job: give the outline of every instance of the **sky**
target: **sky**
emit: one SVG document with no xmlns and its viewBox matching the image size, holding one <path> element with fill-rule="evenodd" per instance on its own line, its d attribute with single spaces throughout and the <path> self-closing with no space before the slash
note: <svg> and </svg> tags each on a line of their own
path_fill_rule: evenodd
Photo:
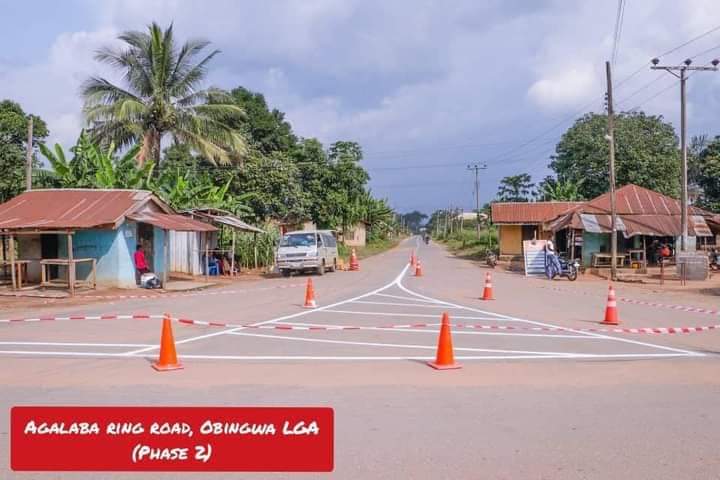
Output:
<svg viewBox="0 0 720 480">
<path fill-rule="evenodd" d="M 605 61 L 611 57 L 617 14 L 617 0 L 434 0 L 280 0 L 258 1 L 226 0 L 70 0 L 64 1 L 0 0 L 2 15 L 0 34 L 0 98 L 10 98 L 49 123 L 50 141 L 71 147 L 83 125 L 79 87 L 89 75 L 114 76 L 92 58 L 98 47 L 115 44 L 117 35 L 125 30 L 141 30 L 154 20 L 165 26 L 173 21 L 178 38 L 205 38 L 223 52 L 211 64 L 207 85 L 230 89 L 239 85 L 264 94 L 270 105 L 284 112 L 298 135 L 317 138 L 327 145 L 338 140 L 354 140 L 362 145 L 373 192 L 403 212 L 418 209 L 427 213 L 452 206 L 471 210 L 474 205 L 474 176 L 466 166 L 475 163 L 488 165 L 480 174 L 480 196 L 482 203 L 494 199 L 501 177 L 527 172 L 538 182 L 551 171 L 546 168 L 560 135 L 584 112 L 602 110 L 605 87 Z M 679 87 L 671 74 L 650 70 L 648 61 L 720 26 L 717 0 L 627 0 L 613 72 L 617 110 L 641 109 L 679 126 Z M 720 72 L 694 75 L 688 82 L 688 133 L 720 135 Z M 720 28 L 660 58 L 663 63 L 677 64 L 692 56 L 695 64 L 706 64 L 720 53 Z"/>
</svg>

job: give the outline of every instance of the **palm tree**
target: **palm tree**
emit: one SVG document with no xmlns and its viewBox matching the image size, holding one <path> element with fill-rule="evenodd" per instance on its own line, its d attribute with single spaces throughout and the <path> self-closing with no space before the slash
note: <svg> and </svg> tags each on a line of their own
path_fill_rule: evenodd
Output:
<svg viewBox="0 0 720 480">
<path fill-rule="evenodd" d="M 228 126 L 226 120 L 242 115 L 242 110 L 231 102 L 230 96 L 220 90 L 199 88 L 207 73 L 207 65 L 220 50 L 213 50 L 199 60 L 194 61 L 208 46 L 210 42 L 197 40 L 186 42 L 178 50 L 171 25 L 164 31 L 157 23 L 151 23 L 147 32 L 129 31 L 117 37 L 127 45 L 119 49 L 105 47 L 97 52 L 96 59 L 121 71 L 126 88 L 122 88 L 101 77 L 92 77 L 83 84 L 82 93 L 85 102 L 84 111 L 92 136 L 108 144 L 113 142 L 121 149 L 140 142 L 142 146 L 137 156 L 138 163 L 142 165 L 148 159 L 159 165 L 161 141 L 169 134 L 176 143 L 186 143 L 212 162 L 227 163 L 245 153 L 246 144 L 241 134 Z"/>
</svg>

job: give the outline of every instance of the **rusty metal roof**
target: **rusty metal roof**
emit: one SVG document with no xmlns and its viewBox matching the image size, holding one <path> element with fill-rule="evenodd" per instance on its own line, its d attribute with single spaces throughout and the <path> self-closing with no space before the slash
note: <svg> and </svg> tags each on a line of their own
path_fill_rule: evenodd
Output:
<svg viewBox="0 0 720 480">
<path fill-rule="evenodd" d="M 193 219 L 184 215 L 160 213 L 156 212 L 143 212 L 134 214 L 128 215 L 128 219 L 138 222 L 147 223 L 166 230 L 180 231 L 207 232 L 217 231 L 219 229 L 208 223 Z"/>
<path fill-rule="evenodd" d="M 241 231 L 257 233 L 267 233 L 261 229 L 248 224 L 229 212 L 223 210 L 211 208 L 203 208 L 201 209 L 194 209 L 183 212 L 185 214 L 199 217 L 210 222 L 226 225 L 237 230 Z"/>
<path fill-rule="evenodd" d="M 491 216 L 493 223 L 500 224 L 539 224 L 550 220 L 571 209 L 584 204 L 584 202 L 569 202 L 552 201 L 548 202 L 497 202 L 491 204 Z"/>
<path fill-rule="evenodd" d="M 162 210 L 170 212 L 169 208 L 149 191 L 135 190 L 67 189 L 49 189 L 25 192 L 0 205 L 0 229 L 16 230 L 23 229 L 49 230 L 54 229 L 84 229 L 110 225 L 116 228 L 126 216 L 152 201 Z"/>
<path fill-rule="evenodd" d="M 618 228 L 627 237 L 638 235 L 665 236 L 676 236 L 681 234 L 679 201 L 672 198 L 630 183 L 616 190 L 616 199 L 618 219 L 623 226 Z M 610 194 L 606 193 L 581 206 L 560 214 L 546 224 L 546 229 L 556 231 L 569 227 L 591 231 L 595 228 L 604 233 L 610 232 Z M 712 236 L 705 217 L 711 218 L 713 214 L 697 207 L 690 207 L 689 212 L 689 234 L 696 236 Z"/>
</svg>

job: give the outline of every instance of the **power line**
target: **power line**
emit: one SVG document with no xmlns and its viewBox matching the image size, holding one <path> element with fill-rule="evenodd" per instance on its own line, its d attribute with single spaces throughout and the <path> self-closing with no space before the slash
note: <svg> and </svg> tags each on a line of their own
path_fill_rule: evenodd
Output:
<svg viewBox="0 0 720 480">
<path fill-rule="evenodd" d="M 615 64 L 619 49 L 621 35 L 622 33 L 622 28 L 624 17 L 625 4 L 624 0 L 618 0 L 618 4 L 615 27 L 614 34 L 613 44 L 611 56 L 611 62 L 613 65 Z"/>
</svg>

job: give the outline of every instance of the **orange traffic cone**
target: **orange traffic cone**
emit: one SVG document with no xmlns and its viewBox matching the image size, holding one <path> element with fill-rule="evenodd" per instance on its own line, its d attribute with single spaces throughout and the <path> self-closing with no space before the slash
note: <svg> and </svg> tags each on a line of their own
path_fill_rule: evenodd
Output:
<svg viewBox="0 0 720 480">
<path fill-rule="evenodd" d="M 422 277 L 423 275 L 421 264 L 419 259 L 416 260 L 415 276 L 418 277 Z"/>
<path fill-rule="evenodd" d="M 410 265 L 411 267 L 415 267 L 416 263 L 416 259 L 414 250 L 413 252 L 412 250 L 410 260 Z"/>
<path fill-rule="evenodd" d="M 317 306 L 314 296 L 314 291 L 312 279 L 308 278 L 306 289 L 304 308 L 316 308 Z"/>
<path fill-rule="evenodd" d="M 618 325 L 619 323 L 618 315 L 617 310 L 617 304 L 616 300 L 615 291 L 612 284 L 610 284 L 609 289 L 604 321 L 600 323 L 608 325 Z"/>
<path fill-rule="evenodd" d="M 349 270 L 352 271 L 358 271 L 360 268 L 355 249 L 353 248 L 351 252 L 350 261 L 350 265 Z"/>
<path fill-rule="evenodd" d="M 170 314 L 164 314 L 159 355 L 157 362 L 151 365 L 156 371 L 165 371 L 182 369 L 184 367 L 178 362 L 172 330 Z"/>
<path fill-rule="evenodd" d="M 482 300 L 494 300 L 493 289 L 492 284 L 492 280 L 490 272 L 487 272 L 486 274 L 484 290 L 483 291 Z"/>
<path fill-rule="evenodd" d="M 438 345 L 436 359 L 434 362 L 428 362 L 428 365 L 435 369 L 441 370 L 450 369 L 457 369 L 461 368 L 461 364 L 455 363 L 451 336 L 449 316 L 447 312 L 443 313 L 441 327 L 438 339 Z"/>
</svg>

